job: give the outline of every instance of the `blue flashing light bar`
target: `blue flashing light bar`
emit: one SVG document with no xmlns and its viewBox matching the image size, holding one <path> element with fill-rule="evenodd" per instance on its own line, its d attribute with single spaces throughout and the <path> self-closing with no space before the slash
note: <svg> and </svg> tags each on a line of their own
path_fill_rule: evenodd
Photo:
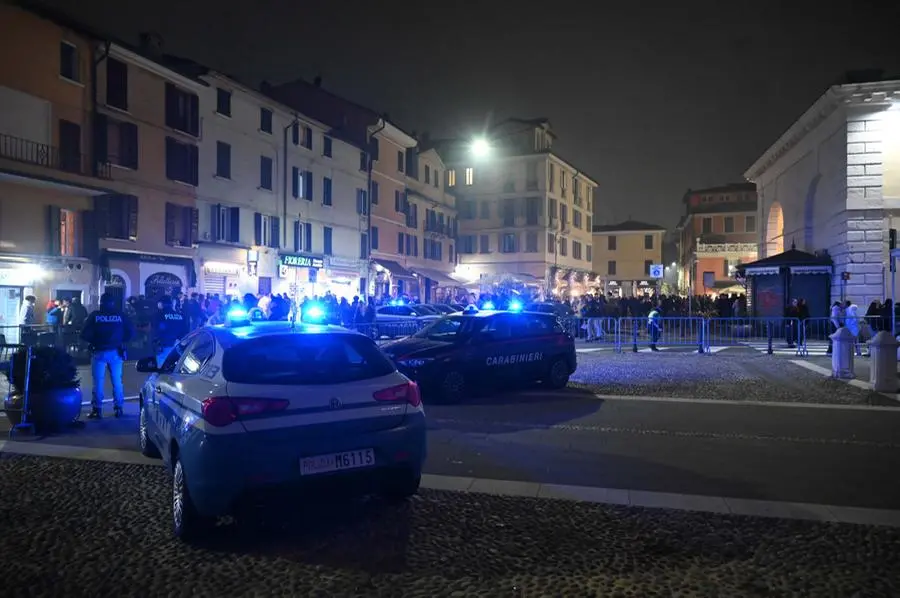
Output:
<svg viewBox="0 0 900 598">
<path fill-rule="evenodd" d="M 311 304 L 302 309 L 302 320 L 305 322 L 321 322 L 325 317 L 325 311 L 322 306 L 315 304 Z"/>
<path fill-rule="evenodd" d="M 493 310 L 496 308 L 495 307 L 494 303 L 490 301 L 486 301 L 482 306 L 482 309 L 487 310 Z"/>
<path fill-rule="evenodd" d="M 521 311 L 523 308 L 522 303 L 516 300 L 512 300 L 509 305 L 509 311 Z"/>
</svg>

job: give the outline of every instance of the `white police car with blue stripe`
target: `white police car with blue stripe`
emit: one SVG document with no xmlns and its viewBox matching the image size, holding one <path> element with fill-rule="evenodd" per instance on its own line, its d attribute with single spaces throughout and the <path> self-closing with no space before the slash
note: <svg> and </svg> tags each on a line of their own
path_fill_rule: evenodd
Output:
<svg viewBox="0 0 900 598">
<path fill-rule="evenodd" d="M 393 498 L 405 498 L 417 492 L 426 451 L 426 422 L 418 386 L 396 370 L 393 364 L 368 337 L 336 326 L 286 322 L 251 322 L 247 312 L 230 313 L 226 325 L 198 329 L 179 342 L 159 368 L 154 357 L 138 361 L 138 371 L 150 373 L 140 393 L 140 447 L 145 456 L 162 457 L 172 474 L 172 519 L 175 536 L 187 538 L 205 530 L 217 517 L 231 513 L 242 497 L 273 488 L 302 489 L 317 480 L 352 481 L 361 492 L 377 492 Z M 321 319 L 322 310 L 308 309 L 310 315 Z"/>
</svg>

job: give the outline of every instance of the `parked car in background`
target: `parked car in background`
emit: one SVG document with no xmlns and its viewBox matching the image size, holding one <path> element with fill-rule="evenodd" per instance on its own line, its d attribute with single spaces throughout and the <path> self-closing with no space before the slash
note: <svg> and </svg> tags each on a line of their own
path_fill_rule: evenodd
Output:
<svg viewBox="0 0 900 598">
<path fill-rule="evenodd" d="M 411 335 L 429 323 L 444 316 L 414 304 L 401 304 L 399 305 L 387 305 L 376 308 L 375 327 L 375 338 L 385 337 L 394 338 Z"/>
</svg>

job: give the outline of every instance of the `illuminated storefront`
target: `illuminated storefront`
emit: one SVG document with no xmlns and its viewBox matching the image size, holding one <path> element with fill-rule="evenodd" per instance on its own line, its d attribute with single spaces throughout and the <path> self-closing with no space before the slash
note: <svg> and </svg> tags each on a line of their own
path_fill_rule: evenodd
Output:
<svg viewBox="0 0 900 598">
<path fill-rule="evenodd" d="M 324 295 L 327 291 L 324 282 L 320 282 L 320 274 L 324 275 L 325 262 L 323 256 L 299 253 L 295 254 L 291 253 L 278 255 L 278 284 L 271 290 L 276 293 L 284 293 L 296 300 L 300 300 L 304 297 L 310 297 L 318 295 Z"/>
</svg>

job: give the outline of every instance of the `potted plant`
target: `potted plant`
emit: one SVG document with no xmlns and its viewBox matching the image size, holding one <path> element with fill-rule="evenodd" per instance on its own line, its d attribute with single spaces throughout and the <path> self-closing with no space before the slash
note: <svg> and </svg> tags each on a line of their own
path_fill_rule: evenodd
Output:
<svg viewBox="0 0 900 598">
<path fill-rule="evenodd" d="M 34 424 L 36 430 L 43 432 L 57 432 L 70 425 L 79 417 L 81 412 L 82 394 L 76 367 L 72 358 L 65 350 L 52 346 L 31 348 L 31 364 L 28 376 L 28 421 Z M 13 391 L 4 401 L 5 413 L 14 426 L 21 422 L 26 378 L 27 351 L 23 348 L 15 353 L 11 361 L 11 366 L 4 371 Z"/>
</svg>

